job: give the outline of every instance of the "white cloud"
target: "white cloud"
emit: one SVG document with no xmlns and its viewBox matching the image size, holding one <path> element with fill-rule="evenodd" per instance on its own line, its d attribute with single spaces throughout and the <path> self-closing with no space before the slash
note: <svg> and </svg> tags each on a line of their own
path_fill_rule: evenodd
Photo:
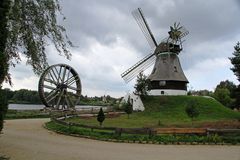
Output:
<svg viewBox="0 0 240 160">
<path fill-rule="evenodd" d="M 200 61 L 193 66 L 189 69 L 185 71 L 186 76 L 187 76 L 190 83 L 189 85 L 194 89 L 197 90 L 206 89 L 213 90 L 220 81 L 227 80 L 227 79 L 235 82 L 236 84 L 237 82 L 236 77 L 231 72 L 229 68 L 231 67 L 230 61 L 228 59 L 224 58 L 217 58 L 213 59 L 208 59 L 201 61 Z"/>
</svg>

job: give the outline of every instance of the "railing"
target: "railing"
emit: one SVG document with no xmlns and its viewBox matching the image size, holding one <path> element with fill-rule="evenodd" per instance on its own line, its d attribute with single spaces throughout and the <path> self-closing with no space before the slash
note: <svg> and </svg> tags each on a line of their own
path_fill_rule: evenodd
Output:
<svg viewBox="0 0 240 160">
<path fill-rule="evenodd" d="M 95 129 L 102 130 L 111 131 L 117 135 L 122 136 L 120 135 L 124 133 L 127 134 L 140 134 L 147 135 L 151 136 L 161 134 L 185 134 L 204 135 L 219 134 L 219 135 L 231 133 L 240 133 L 240 129 L 217 129 L 197 128 L 127 128 L 109 127 L 93 126 L 70 122 L 65 121 L 65 118 L 76 116 L 78 115 L 67 115 L 69 116 L 59 117 L 52 117 L 51 120 L 55 122 L 69 127 L 73 126 L 78 127 L 91 129 L 92 132 Z"/>
</svg>

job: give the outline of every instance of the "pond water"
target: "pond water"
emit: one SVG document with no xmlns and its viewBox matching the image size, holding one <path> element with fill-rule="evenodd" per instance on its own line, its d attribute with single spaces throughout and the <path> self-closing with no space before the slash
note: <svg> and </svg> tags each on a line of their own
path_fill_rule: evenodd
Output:
<svg viewBox="0 0 240 160">
<path fill-rule="evenodd" d="M 10 109 L 17 110 L 39 110 L 44 108 L 45 106 L 41 104 L 9 104 L 8 108 Z M 100 109 L 102 107 L 102 108 L 106 108 L 107 107 L 100 106 L 83 105 L 82 105 L 78 105 L 74 107 L 78 110 L 91 109 L 93 108 L 94 109 Z"/>
</svg>

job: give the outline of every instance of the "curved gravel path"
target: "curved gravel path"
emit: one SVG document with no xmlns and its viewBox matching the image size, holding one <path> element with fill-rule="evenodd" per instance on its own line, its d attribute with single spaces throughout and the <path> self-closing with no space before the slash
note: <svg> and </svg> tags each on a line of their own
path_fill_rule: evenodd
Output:
<svg viewBox="0 0 240 160">
<path fill-rule="evenodd" d="M 11 158 L 11 160 L 83 160 L 81 159 L 88 160 L 161 160 L 159 159 L 168 160 L 219 160 L 240 160 L 240 146 L 216 146 L 212 145 L 208 146 L 204 145 L 165 145 L 143 144 L 116 143 L 99 141 L 60 135 L 45 129 L 41 126 L 50 119 L 23 119 L 21 120 L 9 120 L 5 122 L 4 134 L 0 135 L 0 155 L 5 155 Z"/>
</svg>

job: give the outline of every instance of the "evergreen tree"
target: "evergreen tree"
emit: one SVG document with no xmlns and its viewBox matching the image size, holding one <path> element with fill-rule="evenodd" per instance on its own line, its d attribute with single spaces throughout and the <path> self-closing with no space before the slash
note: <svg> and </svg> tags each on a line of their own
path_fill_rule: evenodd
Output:
<svg viewBox="0 0 240 160">
<path fill-rule="evenodd" d="M 238 41 L 235 47 L 234 45 L 234 49 L 233 56 L 235 57 L 231 57 L 229 58 L 233 66 L 231 69 L 237 77 L 239 82 L 240 82 L 240 44 Z"/>
<path fill-rule="evenodd" d="M 135 89 L 135 93 L 139 95 L 146 95 L 149 93 L 147 93 L 149 89 L 150 84 L 149 81 L 148 79 L 147 81 L 147 77 L 148 76 L 144 75 L 141 71 L 137 77 L 136 83 L 134 87 Z"/>
<path fill-rule="evenodd" d="M 231 69 L 235 75 L 236 75 L 239 82 L 240 82 L 240 44 L 238 41 L 235 47 L 234 45 L 234 48 L 233 57 L 231 57 L 229 58 L 233 66 Z M 239 110 L 240 106 L 240 85 L 238 85 L 235 91 L 235 105 L 234 103 L 235 108 L 238 108 Z"/>
<path fill-rule="evenodd" d="M 97 120 L 99 123 L 101 127 L 104 120 L 105 120 L 105 116 L 102 108 L 101 107 L 97 116 Z"/>
<path fill-rule="evenodd" d="M 130 102 L 130 97 L 129 95 L 127 102 L 126 101 L 123 105 L 124 110 L 127 114 L 128 115 L 128 119 L 129 119 L 129 115 L 132 114 L 133 110 L 132 104 Z"/>
</svg>

